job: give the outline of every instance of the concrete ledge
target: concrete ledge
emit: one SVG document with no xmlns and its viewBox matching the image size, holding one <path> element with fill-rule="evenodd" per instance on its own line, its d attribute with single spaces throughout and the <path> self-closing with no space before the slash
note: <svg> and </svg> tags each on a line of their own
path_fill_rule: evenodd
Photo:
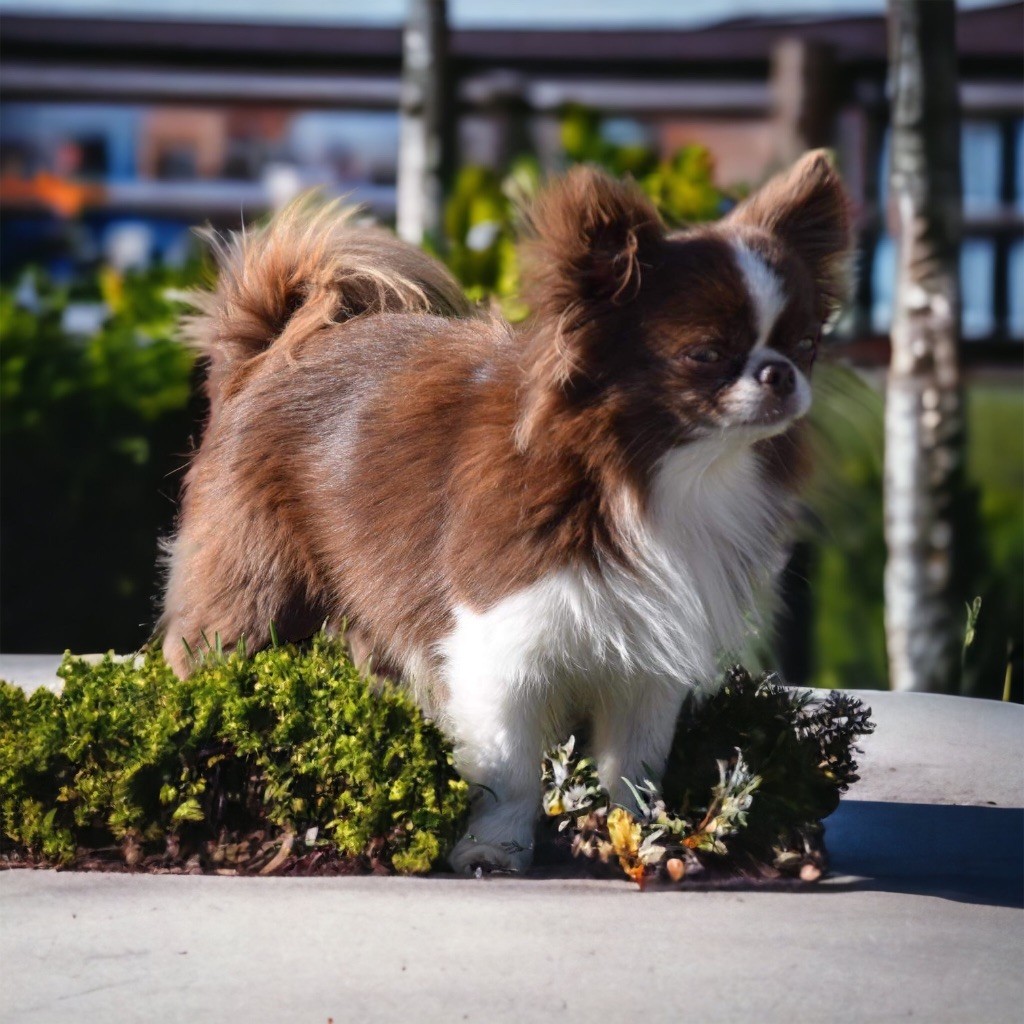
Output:
<svg viewBox="0 0 1024 1024">
<path fill-rule="evenodd" d="M 831 881 L 806 891 L 638 892 L 625 882 L 552 879 L 251 879 L 109 875 L 17 871 L 0 874 L 0 1019 L 20 1022 L 153 1020 L 341 1021 L 531 1021 L 551 1018 L 648 1021 L 855 1022 L 892 1020 L 1018 1022 L 1024 994 L 1020 957 L 1024 944 L 1024 707 L 956 698 L 865 692 L 879 729 L 863 742 L 862 779 L 826 825 L 835 874 Z M 52 685 L 58 657 L 0 655 L 0 675 L 27 686 Z"/>
<path fill-rule="evenodd" d="M 0 679 L 13 683 L 28 691 L 44 686 L 56 692 L 60 690 L 61 682 L 55 673 L 62 660 L 62 655 L 36 654 L 0 654 Z"/>
</svg>

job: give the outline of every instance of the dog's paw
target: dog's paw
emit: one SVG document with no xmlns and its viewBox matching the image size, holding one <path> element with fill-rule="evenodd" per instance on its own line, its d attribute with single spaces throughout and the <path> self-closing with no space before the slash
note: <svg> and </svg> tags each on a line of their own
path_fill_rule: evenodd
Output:
<svg viewBox="0 0 1024 1024">
<path fill-rule="evenodd" d="M 481 842 L 471 834 L 467 834 L 457 844 L 449 857 L 449 864 L 456 873 L 472 873 L 478 868 L 488 871 L 504 871 L 518 873 L 528 870 L 533 858 L 533 843 L 526 846 L 514 840 Z"/>
</svg>

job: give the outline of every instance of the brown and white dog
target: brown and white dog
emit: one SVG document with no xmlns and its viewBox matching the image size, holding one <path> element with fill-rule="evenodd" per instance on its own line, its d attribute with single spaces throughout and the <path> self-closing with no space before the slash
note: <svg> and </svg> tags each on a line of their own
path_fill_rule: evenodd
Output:
<svg viewBox="0 0 1024 1024">
<path fill-rule="evenodd" d="M 811 404 L 809 377 L 822 327 L 838 302 L 851 235 L 847 200 L 831 164 L 812 152 L 714 225 L 669 234 L 640 189 L 579 167 L 547 188 L 533 206 L 522 256 L 531 319 L 522 330 L 472 309 L 442 265 L 383 231 L 354 226 L 344 210 L 294 205 L 263 230 L 219 243 L 220 280 L 215 291 L 201 295 L 187 329 L 209 359 L 210 417 L 201 446 L 188 471 L 161 622 L 167 657 L 180 674 L 189 670 L 184 641 L 198 649 L 203 635 L 231 642 L 244 635 L 251 651 L 268 642 L 271 621 L 287 639 L 346 623 L 355 649 L 404 680 L 455 742 L 458 769 L 479 788 L 468 833 L 451 856 L 453 867 L 529 865 L 540 795 L 539 756 L 581 718 L 589 719 L 601 779 L 616 800 L 629 803 L 623 780 L 662 771 L 682 698 L 689 689 L 712 685 L 721 654 L 740 643 L 780 562 L 802 460 L 794 426 Z"/>
</svg>

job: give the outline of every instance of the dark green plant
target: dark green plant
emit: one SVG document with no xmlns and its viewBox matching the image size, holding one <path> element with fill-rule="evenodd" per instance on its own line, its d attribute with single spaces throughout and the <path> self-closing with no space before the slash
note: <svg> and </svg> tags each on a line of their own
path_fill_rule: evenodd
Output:
<svg viewBox="0 0 1024 1024">
<path fill-rule="evenodd" d="M 247 659 L 243 651 L 205 658 L 186 681 L 179 680 L 155 651 L 121 662 L 108 656 L 94 665 L 67 655 L 59 671 L 65 686 L 60 696 L 38 689 L 30 697 L 7 683 L 0 684 L 0 830 L 7 845 L 52 863 L 93 865 L 108 850 L 116 863 L 141 864 L 148 868 L 263 870 L 278 856 L 275 869 L 303 869 L 303 859 L 325 854 L 353 869 L 369 867 L 421 874 L 437 861 L 459 834 L 467 804 L 466 785 L 455 776 L 448 743 L 403 694 L 384 684 L 374 686 L 356 669 L 342 644 L 320 636 L 306 648 L 274 647 Z"/>
<path fill-rule="evenodd" d="M 547 754 L 544 764 L 544 807 L 549 816 L 560 819 L 560 831 L 571 839 L 573 853 L 606 862 L 616 859 L 626 874 L 641 884 L 659 872 L 677 880 L 713 871 L 719 874 L 798 875 L 805 880 L 817 880 L 825 866 L 821 820 L 837 808 L 841 794 L 858 779 L 854 743 L 874 730 L 869 709 L 853 696 L 832 691 L 823 701 L 809 692 L 784 687 L 769 673 L 755 679 L 745 669 L 735 667 L 715 694 L 683 711 L 661 788 L 646 780 L 632 780 L 633 808 L 611 807 L 590 759 L 576 757 L 573 740 Z"/>
</svg>

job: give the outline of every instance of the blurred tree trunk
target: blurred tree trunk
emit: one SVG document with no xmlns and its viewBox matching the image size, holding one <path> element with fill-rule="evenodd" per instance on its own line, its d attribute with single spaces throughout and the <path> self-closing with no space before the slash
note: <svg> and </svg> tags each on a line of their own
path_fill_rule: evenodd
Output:
<svg viewBox="0 0 1024 1024">
<path fill-rule="evenodd" d="M 960 300 L 958 265 L 961 216 L 959 106 L 954 0 L 889 0 L 889 43 L 892 128 L 890 195 L 897 221 L 898 261 L 891 358 L 886 397 L 885 519 L 888 558 L 885 577 L 886 631 L 892 689 L 954 693 L 958 689 L 963 609 L 954 585 L 958 574 L 955 512 L 962 488 L 964 451 L 963 399 L 958 350 Z"/>
<path fill-rule="evenodd" d="M 397 196 L 397 227 L 399 236 L 417 245 L 426 238 L 437 244 L 441 237 L 445 180 L 449 172 L 455 116 L 449 100 L 447 60 L 447 17 L 446 0 L 409 0 L 409 13 L 404 33 Z"/>
</svg>

